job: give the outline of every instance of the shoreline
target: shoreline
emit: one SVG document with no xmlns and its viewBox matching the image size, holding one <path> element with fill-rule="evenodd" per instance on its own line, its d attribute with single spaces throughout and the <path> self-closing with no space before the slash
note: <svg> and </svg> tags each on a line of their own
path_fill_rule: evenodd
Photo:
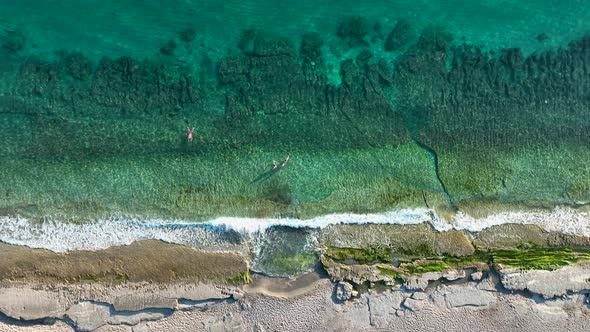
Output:
<svg viewBox="0 0 590 332">
<path fill-rule="evenodd" d="M 579 209 L 566 206 L 559 206 L 550 210 L 546 209 L 501 212 L 480 218 L 475 218 L 459 211 L 447 222 L 432 209 L 404 209 L 372 214 L 336 213 L 308 219 L 278 218 L 253 218 L 221 217 L 205 222 L 193 222 L 182 220 L 149 219 L 116 217 L 109 219 L 101 219 L 87 223 L 72 223 L 57 221 L 35 222 L 26 218 L 16 217 L 0 216 L 0 242 L 50 250 L 56 252 L 66 252 L 76 250 L 100 250 L 115 246 L 128 245 L 139 240 L 160 240 L 168 243 L 186 245 L 196 249 L 212 251 L 244 251 L 243 244 L 247 239 L 274 227 L 285 227 L 295 229 L 321 229 L 336 225 L 412 225 L 425 223 L 439 232 L 454 230 L 476 233 L 494 226 L 509 224 L 534 225 L 548 231 L 580 236 L 590 237 L 590 213 L 585 209 Z"/>
<path fill-rule="evenodd" d="M 145 240 L 96 251 L 77 250 L 61 253 L 0 243 L 0 287 L 0 331 L 95 331 L 100 332 L 185 331 L 189 325 L 195 331 L 227 330 L 242 331 L 295 331 L 315 329 L 321 331 L 350 330 L 378 331 L 395 327 L 401 331 L 412 331 L 421 328 L 439 328 L 498 327 L 507 319 L 520 323 L 522 331 L 533 331 L 541 326 L 582 330 L 590 321 L 590 261 L 576 262 L 547 271 L 513 268 L 450 267 L 438 272 L 423 272 L 392 279 L 369 271 L 385 264 L 368 262 L 358 265 L 343 261 L 325 265 L 330 256 L 322 256 L 322 269 L 290 278 L 273 277 L 257 273 L 250 275 L 251 261 L 249 243 L 242 245 L 243 252 L 226 253 L 192 249 L 187 246 L 151 240 Z M 389 225 L 369 225 L 341 224 L 328 226 L 316 235 L 321 248 L 388 246 L 410 250 L 423 241 L 436 241 L 440 248 L 435 250 L 439 254 L 455 250 L 470 251 L 475 243 L 483 248 L 519 247 L 523 243 L 548 243 L 559 239 L 574 246 L 588 242 L 588 238 L 561 235 L 545 231 L 536 226 L 511 224 L 492 227 L 478 233 L 476 239 L 469 239 L 465 233 L 454 230 L 439 232 L 423 224 Z M 540 316 L 538 321 L 530 322 L 530 313 Z M 397 242 L 403 233 L 407 242 Z"/>
</svg>

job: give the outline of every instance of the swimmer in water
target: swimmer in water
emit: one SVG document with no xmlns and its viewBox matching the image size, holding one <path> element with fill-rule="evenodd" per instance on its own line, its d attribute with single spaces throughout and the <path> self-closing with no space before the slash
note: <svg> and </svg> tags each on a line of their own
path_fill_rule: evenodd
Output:
<svg viewBox="0 0 590 332">
<path fill-rule="evenodd" d="M 281 168 L 285 167 L 288 161 L 289 161 L 290 155 L 287 155 L 287 156 L 281 165 Z"/>
<path fill-rule="evenodd" d="M 193 136 L 194 128 L 191 129 L 187 127 L 187 138 L 188 142 L 192 142 L 193 140 Z"/>
<path fill-rule="evenodd" d="M 273 170 L 277 168 L 278 166 L 278 164 L 276 160 L 273 160 L 272 167 Z"/>
</svg>

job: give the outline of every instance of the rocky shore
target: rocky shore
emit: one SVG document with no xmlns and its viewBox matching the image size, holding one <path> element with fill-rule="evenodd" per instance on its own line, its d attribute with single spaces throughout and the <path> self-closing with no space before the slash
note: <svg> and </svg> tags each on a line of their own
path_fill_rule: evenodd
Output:
<svg viewBox="0 0 590 332">
<path fill-rule="evenodd" d="M 582 331 L 590 321 L 590 257 L 588 237 L 545 230 L 537 225 L 507 224 L 488 227 L 478 232 L 456 230 L 438 231 L 427 223 L 405 225 L 371 224 L 366 225 L 336 224 L 311 232 L 316 238 L 319 261 L 316 271 L 305 273 L 293 278 L 278 278 L 250 272 L 252 263 L 260 253 L 251 249 L 233 252 L 196 250 L 183 245 L 150 240 L 94 251 L 77 250 L 61 253 L 6 244 L 0 245 L 0 331 L 268 331 L 360 331 L 436 329 L 445 331 L 473 329 L 534 331 L 540 329 Z M 272 237 L 294 237 L 284 227 L 273 230 Z M 273 263 L 295 261 L 288 257 L 275 258 L 271 255 L 266 258 Z M 254 244 L 246 241 L 235 248 L 246 248 Z"/>
<path fill-rule="evenodd" d="M 129 283 L 117 286 L 64 284 L 53 287 L 29 284 L 4 283 L 0 291 L 0 308 L 4 314 L 0 321 L 0 331 L 218 331 L 343 331 L 360 330 L 364 331 L 436 329 L 443 331 L 477 329 L 494 331 L 505 330 L 536 331 L 542 329 L 548 331 L 568 330 L 582 332 L 590 321 L 588 291 L 572 294 L 566 286 L 556 294 L 551 290 L 549 300 L 537 292 L 540 288 L 527 289 L 527 284 L 555 285 L 555 278 L 590 279 L 590 266 L 582 265 L 544 274 L 505 272 L 500 279 L 494 274 L 465 276 L 455 280 L 442 279 L 423 290 L 411 290 L 404 286 L 385 287 L 366 290 L 347 300 L 339 298 L 341 284 L 334 284 L 327 279 L 307 275 L 304 290 L 296 282 L 291 289 L 283 289 L 281 295 L 266 292 L 279 284 L 284 285 L 284 280 L 255 276 L 251 285 L 247 287 L 224 286 L 201 283 L 170 283 L 163 285 L 144 283 Z M 577 285 L 588 289 L 587 280 Z M 511 283 L 513 279 L 524 281 L 519 284 Z M 514 288 L 508 291 L 503 285 Z"/>
</svg>

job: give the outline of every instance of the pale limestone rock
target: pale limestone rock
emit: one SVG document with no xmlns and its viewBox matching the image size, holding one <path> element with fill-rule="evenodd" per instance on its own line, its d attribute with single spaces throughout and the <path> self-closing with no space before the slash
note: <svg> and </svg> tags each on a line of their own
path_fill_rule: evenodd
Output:
<svg viewBox="0 0 590 332">
<path fill-rule="evenodd" d="M 411 297 L 412 299 L 419 300 L 426 300 L 428 298 L 428 294 L 427 294 L 424 292 L 414 292 Z"/>
<path fill-rule="evenodd" d="M 216 320 L 211 320 L 203 322 L 203 323 L 207 332 L 240 332 L 244 330 L 242 326 L 242 319 L 240 315 L 238 314 L 227 313 L 222 319 Z"/>
<path fill-rule="evenodd" d="M 113 298 L 111 303 L 116 311 L 136 311 L 148 308 L 162 308 L 175 309 L 178 303 L 177 299 L 164 297 L 156 294 L 144 293 L 127 293 L 129 294 L 120 295 Z"/>
<path fill-rule="evenodd" d="M 459 285 L 443 286 L 439 287 L 433 296 L 433 301 L 438 307 L 443 305 L 449 308 L 472 306 L 477 307 L 488 306 L 496 301 L 496 297 L 494 293 L 479 289 L 470 284 L 466 285 Z"/>
<path fill-rule="evenodd" d="M 418 300 L 410 298 L 406 298 L 403 303 L 403 306 L 407 308 L 413 312 L 417 312 L 422 310 L 427 306 L 429 302 L 424 300 Z"/>
<path fill-rule="evenodd" d="M 336 285 L 336 298 L 340 301 L 345 301 L 351 298 L 352 296 L 353 290 L 353 286 L 347 282 L 341 281 Z"/>
<path fill-rule="evenodd" d="M 416 290 L 424 290 L 428 285 L 432 281 L 438 280 L 442 277 L 442 273 L 436 272 L 428 272 L 420 275 L 413 275 L 404 280 L 404 284 L 407 289 Z"/>
<path fill-rule="evenodd" d="M 497 289 L 496 287 L 497 283 L 492 280 L 492 279 L 488 277 L 483 279 L 479 282 L 476 284 L 476 288 L 482 290 L 495 292 Z"/>
<path fill-rule="evenodd" d="M 93 331 L 106 324 L 110 314 L 110 310 L 109 306 L 86 301 L 71 306 L 67 311 L 66 314 L 74 323 L 79 331 Z"/>
<path fill-rule="evenodd" d="M 567 266 L 554 271 L 537 270 L 523 271 L 515 269 L 506 269 L 502 271 L 501 283 L 508 289 L 517 290 L 528 290 L 533 293 L 539 294 L 548 299 L 550 298 L 563 296 L 571 292 L 578 292 L 586 289 L 590 289 L 590 264 L 586 263 Z"/>
<path fill-rule="evenodd" d="M 63 316 L 66 310 L 65 305 L 60 302 L 56 293 L 43 290 L 35 290 L 28 288 L 18 288 L 4 288 L 0 289 L 0 311 L 11 318 L 23 320 L 33 320 L 51 317 L 59 318 Z"/>
<path fill-rule="evenodd" d="M 463 270 L 448 270 L 442 274 L 442 277 L 450 281 L 456 280 L 458 279 L 465 278 L 466 276 L 466 272 Z"/>
<path fill-rule="evenodd" d="M 480 271 L 478 271 L 470 274 L 470 278 L 475 281 L 480 281 L 482 279 L 483 275 L 484 274 Z"/>
<path fill-rule="evenodd" d="M 370 325 L 380 328 L 385 328 L 392 315 L 396 315 L 396 311 L 403 310 L 401 303 L 409 296 L 409 294 L 397 291 L 387 291 L 380 294 L 375 293 L 366 295 L 369 311 Z"/>
<path fill-rule="evenodd" d="M 111 325 L 136 325 L 144 321 L 155 321 L 163 318 L 168 316 L 168 313 L 164 311 L 157 311 L 153 312 L 139 312 L 131 314 L 115 314 L 107 318 L 107 323 Z"/>
</svg>

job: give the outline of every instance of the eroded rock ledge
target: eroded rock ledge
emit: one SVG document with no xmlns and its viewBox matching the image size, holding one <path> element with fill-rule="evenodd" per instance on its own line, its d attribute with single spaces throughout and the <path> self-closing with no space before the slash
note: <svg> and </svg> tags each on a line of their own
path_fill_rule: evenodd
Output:
<svg viewBox="0 0 590 332">
<path fill-rule="evenodd" d="M 293 331 L 307 324 L 330 324 L 331 319 L 342 320 L 350 311 L 367 318 L 365 322 L 349 321 L 350 325 L 370 330 L 390 328 L 399 318 L 424 317 L 432 314 L 449 315 L 456 310 L 499 310 L 509 303 L 518 303 L 517 313 L 534 312 L 564 323 L 573 313 L 590 321 L 590 255 L 588 249 L 589 238 L 546 231 L 536 226 L 508 224 L 488 228 L 478 233 L 459 231 L 438 232 L 428 224 L 413 225 L 335 225 L 316 231 L 324 272 L 307 274 L 293 280 L 249 275 L 247 256 L 232 253 L 206 252 L 157 241 L 141 241 L 128 246 L 93 252 L 77 251 L 64 254 L 3 244 L 0 263 L 0 311 L 13 323 L 24 321 L 30 324 L 66 323 L 80 331 L 109 331 L 116 326 L 153 330 L 160 324 L 198 314 L 202 330 L 273 330 L 287 325 Z M 310 315 L 316 319 L 306 323 L 287 321 L 276 323 L 292 309 L 298 307 L 296 315 Z M 322 303 L 324 317 L 305 311 Z M 274 314 L 258 312 L 260 305 Z"/>
<path fill-rule="evenodd" d="M 425 290 L 439 283 L 458 283 L 470 280 L 480 280 L 484 276 L 494 276 L 502 290 L 523 291 L 550 299 L 573 294 L 585 294 L 590 288 L 590 261 L 589 238 L 546 231 L 537 226 L 529 225 L 505 224 L 488 228 L 478 233 L 471 233 L 454 230 L 439 233 L 426 224 L 412 225 L 335 225 L 322 230 L 320 237 L 322 252 L 321 261 L 326 271 L 334 281 L 351 283 L 357 289 L 378 284 L 389 286 L 399 284 L 409 290 Z"/>
<path fill-rule="evenodd" d="M 170 316 L 175 310 L 199 310 L 218 303 L 225 302 L 230 303 L 241 297 L 241 292 L 237 287 L 199 283 L 189 283 L 184 282 L 165 285 L 161 284 L 139 283 L 127 283 L 115 286 L 111 286 L 100 284 L 62 284 L 51 287 L 39 284 L 5 283 L 0 290 L 0 311 L 5 315 L 16 320 L 33 321 L 42 321 L 46 319 L 57 319 L 65 321 L 73 325 L 78 331 L 93 331 L 104 325 L 136 325 L 144 321 L 158 320 Z"/>
</svg>

